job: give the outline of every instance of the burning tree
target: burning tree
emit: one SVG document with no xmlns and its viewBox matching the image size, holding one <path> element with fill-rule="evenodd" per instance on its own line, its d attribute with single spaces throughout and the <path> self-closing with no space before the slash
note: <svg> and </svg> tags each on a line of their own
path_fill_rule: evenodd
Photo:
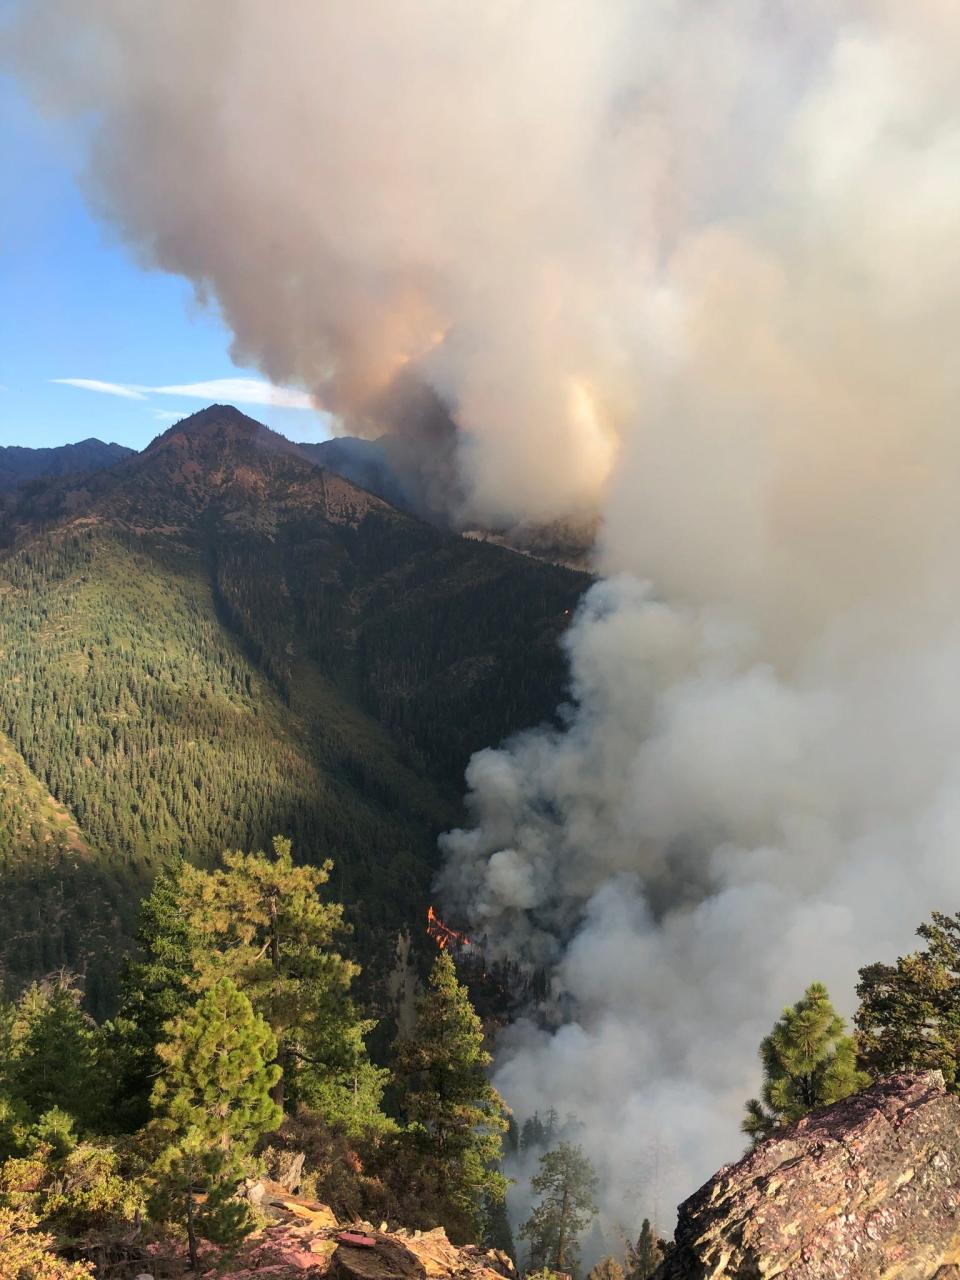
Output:
<svg viewBox="0 0 960 1280">
<path fill-rule="evenodd" d="M 436 943 L 440 950 L 458 950 L 472 947 L 473 943 L 467 935 L 452 928 L 441 919 L 434 907 L 430 905 L 427 912 L 427 933 Z"/>
</svg>

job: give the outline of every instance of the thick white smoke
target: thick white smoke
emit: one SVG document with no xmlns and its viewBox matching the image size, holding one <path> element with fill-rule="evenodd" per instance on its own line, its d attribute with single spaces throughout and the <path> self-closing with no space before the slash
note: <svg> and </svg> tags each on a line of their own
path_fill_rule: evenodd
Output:
<svg viewBox="0 0 960 1280">
<path fill-rule="evenodd" d="M 457 423 L 455 504 L 464 519 L 543 519 L 600 506 L 605 524 L 597 559 L 608 578 L 591 590 L 568 637 L 573 697 L 564 732 L 535 731 L 470 765 L 471 829 L 447 837 L 446 895 L 486 936 L 491 951 L 549 967 L 564 1025 L 548 1033 L 531 1020 L 504 1035 L 496 1078 L 521 1115 L 545 1104 L 577 1112 L 603 1177 L 607 1223 L 669 1206 L 738 1149 L 738 1111 L 756 1085 L 755 1047 L 783 1004 L 819 978 L 849 1010 L 857 965 L 901 951 L 931 908 L 955 909 L 960 888 L 960 659 L 957 347 L 960 337 L 960 10 L 953 0 L 659 0 L 642 6 L 627 0 L 369 0 L 358 2 L 52 0 L 24 7 L 4 43 L 19 72 L 50 109 L 77 113 L 90 197 L 148 263 L 187 275 L 223 309 L 241 355 L 278 382 L 300 382 L 352 422 L 367 419 L 401 369 L 414 370 L 446 400 Z"/>
</svg>

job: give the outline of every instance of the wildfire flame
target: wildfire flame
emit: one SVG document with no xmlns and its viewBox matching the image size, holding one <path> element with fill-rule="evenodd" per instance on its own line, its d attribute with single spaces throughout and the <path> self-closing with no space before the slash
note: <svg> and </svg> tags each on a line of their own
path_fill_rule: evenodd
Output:
<svg viewBox="0 0 960 1280">
<path fill-rule="evenodd" d="M 440 950 L 456 947 L 472 946 L 471 941 L 467 935 L 452 928 L 443 922 L 432 905 L 427 908 L 427 933 L 437 944 Z"/>
</svg>

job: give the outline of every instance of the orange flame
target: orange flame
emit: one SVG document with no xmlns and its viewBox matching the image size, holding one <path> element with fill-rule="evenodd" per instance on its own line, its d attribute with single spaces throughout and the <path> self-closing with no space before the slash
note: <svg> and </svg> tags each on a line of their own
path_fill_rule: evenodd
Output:
<svg viewBox="0 0 960 1280">
<path fill-rule="evenodd" d="M 457 931 L 445 924 L 431 904 L 428 908 L 427 917 L 427 933 L 437 944 L 439 949 L 443 950 L 452 947 L 460 947 L 473 945 L 467 935 Z"/>
</svg>

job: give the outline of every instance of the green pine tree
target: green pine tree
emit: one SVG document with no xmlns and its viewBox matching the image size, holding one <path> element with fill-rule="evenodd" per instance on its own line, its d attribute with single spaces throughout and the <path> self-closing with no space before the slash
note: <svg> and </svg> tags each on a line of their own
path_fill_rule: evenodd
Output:
<svg viewBox="0 0 960 1280">
<path fill-rule="evenodd" d="M 23 994 L 12 1013 L 7 1030 L 7 1053 L 1 1069 L 8 1096 L 18 1100 L 36 1119 L 55 1108 L 68 1113 L 82 1131 L 96 1129 L 103 1116 L 104 1082 L 101 1072 L 102 1038 L 97 1024 L 80 1008 L 81 993 L 70 976 L 62 974 L 55 978 L 32 984 Z"/>
<path fill-rule="evenodd" d="M 189 900 L 196 904 L 189 922 L 200 940 L 198 984 L 203 988 L 223 976 L 230 976 L 275 1033 L 282 1072 L 275 1089 L 275 1100 L 282 1108 L 307 1096 L 318 1109 L 328 1103 L 333 1114 L 320 1117 L 332 1123 L 352 1106 L 368 1108 L 367 1119 L 376 1126 L 382 1077 L 370 1068 L 362 1038 L 370 1026 L 358 1018 L 348 992 L 359 968 L 330 947 L 336 935 L 344 930 L 342 905 L 323 902 L 318 895 L 333 865 L 295 866 L 289 840 L 276 836 L 272 854 L 235 852 L 224 854 L 223 867 L 209 874 L 187 867 L 184 876 Z"/>
<path fill-rule="evenodd" d="M 107 1028 L 115 1080 L 113 1113 L 120 1127 L 129 1131 L 141 1127 L 150 1115 L 150 1094 L 157 1075 L 156 1045 L 164 1038 L 164 1026 L 184 1012 L 196 997 L 192 985 L 196 978 L 197 937 L 190 924 L 191 909 L 185 875 L 186 863 L 182 857 L 173 857 L 160 868 L 151 892 L 141 904 L 136 956 L 126 963 L 121 982 L 121 1000 L 118 1016 Z"/>
<path fill-rule="evenodd" d="M 663 1255 L 656 1236 L 649 1219 L 644 1218 L 636 1244 L 629 1248 L 626 1260 L 628 1280 L 649 1280 L 662 1259 Z"/>
<path fill-rule="evenodd" d="M 960 1088 L 960 916 L 948 916 L 938 912 L 916 931 L 926 942 L 926 949 L 898 958 L 895 965 L 876 963 L 861 968 L 857 992 L 861 1002 L 855 1018 L 861 1062 L 874 1078 L 895 1072 L 940 1069 L 949 1088 L 955 1092 Z"/>
<path fill-rule="evenodd" d="M 54 1159 L 65 1156 L 77 1146 L 77 1137 L 73 1116 L 59 1107 L 54 1106 L 42 1114 L 26 1133 L 26 1145 L 34 1149 L 41 1147 L 47 1150 Z"/>
<path fill-rule="evenodd" d="M 485 1247 L 500 1250 L 516 1263 L 516 1247 L 504 1197 L 499 1194 L 488 1194 L 484 1197 L 483 1208 L 484 1227 L 483 1236 L 483 1243 Z"/>
<path fill-rule="evenodd" d="M 815 1108 L 831 1104 L 863 1088 L 869 1079 L 857 1066 L 856 1047 L 853 1038 L 845 1034 L 845 1021 L 836 1013 L 823 984 L 815 983 L 809 986 L 802 999 L 793 1006 L 786 1007 L 781 1018 L 761 1044 L 760 1053 L 764 1075 L 762 1099 L 750 1099 L 746 1105 L 746 1115 L 741 1127 L 755 1142 L 780 1126 L 794 1122 Z"/>
<path fill-rule="evenodd" d="M 458 982 L 454 963 L 448 952 L 440 951 L 431 972 L 426 991 L 419 1001 L 416 1024 L 411 1034 L 398 1043 L 397 1062 L 406 1130 L 400 1143 L 400 1171 L 405 1185 L 416 1187 L 420 1204 L 433 1211 L 452 1236 L 463 1239 L 476 1236 L 482 1223 L 484 1199 L 502 1200 L 507 1182 L 495 1167 L 501 1155 L 503 1132 L 507 1129 L 507 1107 L 484 1073 L 492 1058 L 485 1050 L 483 1029 L 465 987 Z"/>
<path fill-rule="evenodd" d="M 297 1096 L 299 1101 L 326 1126 L 353 1142 L 363 1143 L 380 1138 L 396 1130 L 396 1123 L 382 1111 L 382 1100 L 390 1075 L 389 1069 L 376 1067 L 369 1059 L 364 1037 L 376 1025 L 372 1020 L 356 1021 L 349 1017 L 337 1032 L 339 1042 L 335 1051 L 328 1054 L 328 1066 L 301 1065 L 297 1078 Z"/>
<path fill-rule="evenodd" d="M 504 1140 L 504 1146 L 506 1151 L 511 1154 L 518 1154 L 520 1147 L 520 1130 L 512 1113 L 508 1118 L 508 1125 Z"/>
<path fill-rule="evenodd" d="M 520 1133 L 519 1144 L 520 1149 L 525 1151 L 544 1146 L 546 1142 L 546 1131 L 537 1111 L 533 1116 L 527 1118 L 524 1122 Z"/>
<path fill-rule="evenodd" d="M 278 1126 L 283 1115 L 270 1096 L 281 1069 L 274 1064 L 277 1043 L 269 1027 L 229 978 L 221 978 L 189 1009 L 169 1025 L 169 1038 L 156 1050 L 164 1066 L 151 1096 L 158 1117 L 156 1131 L 163 1144 L 155 1165 L 155 1209 L 169 1218 L 179 1218 L 186 1230 L 192 1269 L 198 1271 L 198 1235 L 229 1246 L 243 1237 L 252 1226 L 247 1207 L 233 1196 L 256 1139 Z"/>
<path fill-rule="evenodd" d="M 538 1172 L 531 1181 L 531 1188 L 540 1198 L 526 1222 L 520 1227 L 520 1236 L 529 1242 L 529 1268 L 548 1268 L 552 1271 L 576 1274 L 579 1266 L 579 1237 L 598 1212 L 595 1202 L 598 1184 L 592 1165 L 580 1147 L 562 1141 L 558 1146 L 541 1157 Z"/>
</svg>

